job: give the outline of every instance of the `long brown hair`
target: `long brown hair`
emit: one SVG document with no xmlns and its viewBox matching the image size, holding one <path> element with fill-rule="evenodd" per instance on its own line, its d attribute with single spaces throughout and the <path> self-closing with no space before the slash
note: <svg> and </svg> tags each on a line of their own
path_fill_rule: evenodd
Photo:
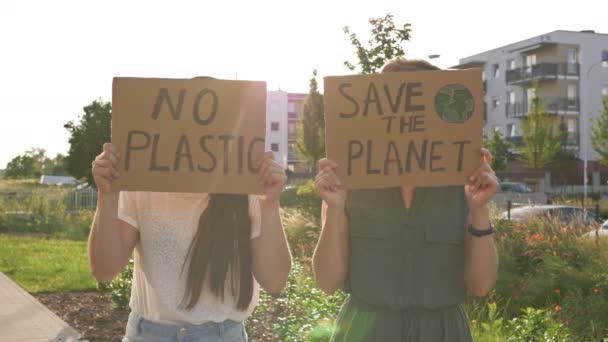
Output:
<svg viewBox="0 0 608 342">
<path fill-rule="evenodd" d="M 198 229 L 190 245 L 186 258 L 182 267 L 182 272 L 188 267 L 185 296 L 182 300 L 181 307 L 190 310 L 195 306 L 200 297 L 203 287 L 209 286 L 211 293 L 223 300 L 225 296 L 225 287 L 227 281 L 231 291 L 230 295 L 237 299 L 237 309 L 246 310 L 252 300 L 253 292 L 253 286 L 251 240 L 251 219 L 249 215 L 248 195 L 222 194 L 210 194 L 209 202 L 206 208 L 200 216 Z"/>
</svg>

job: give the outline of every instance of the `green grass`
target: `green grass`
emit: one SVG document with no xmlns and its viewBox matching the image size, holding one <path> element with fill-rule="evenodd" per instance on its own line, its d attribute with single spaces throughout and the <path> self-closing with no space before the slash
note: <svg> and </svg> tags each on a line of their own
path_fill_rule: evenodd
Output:
<svg viewBox="0 0 608 342">
<path fill-rule="evenodd" d="M 30 293 L 43 292 L 54 292 L 92 290 L 96 289 L 97 284 L 94 278 L 90 275 L 85 241 L 75 241 L 0 234 L 0 270 Z"/>
</svg>

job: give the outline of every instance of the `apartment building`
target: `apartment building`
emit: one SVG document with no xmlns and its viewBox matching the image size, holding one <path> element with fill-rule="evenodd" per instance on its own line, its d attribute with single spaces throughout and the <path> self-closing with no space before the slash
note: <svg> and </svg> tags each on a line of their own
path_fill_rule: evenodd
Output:
<svg viewBox="0 0 608 342">
<path fill-rule="evenodd" d="M 518 145 L 523 144 L 522 137 L 521 122 L 529 112 L 533 95 L 533 82 L 537 81 L 539 86 L 538 95 L 546 104 L 548 112 L 556 118 L 557 123 L 563 123 L 568 130 L 568 147 L 581 159 L 585 159 L 585 150 L 588 160 L 596 160 L 599 155 L 591 148 L 589 134 L 589 120 L 595 120 L 602 110 L 602 96 L 608 96 L 608 34 L 603 34 L 588 30 L 576 32 L 558 30 L 461 59 L 455 68 L 483 68 L 485 94 L 484 99 L 486 108 L 484 134 L 488 135 L 494 130 L 498 130 L 511 141 Z"/>
<path fill-rule="evenodd" d="M 295 144 L 297 132 L 296 125 L 301 117 L 301 106 L 307 95 L 308 94 L 290 93 L 280 90 L 276 91 L 267 91 L 267 98 L 266 135 L 266 149 L 274 151 L 277 161 L 286 169 L 297 172 L 303 171 L 301 164 L 296 155 L 296 151 Z"/>
</svg>

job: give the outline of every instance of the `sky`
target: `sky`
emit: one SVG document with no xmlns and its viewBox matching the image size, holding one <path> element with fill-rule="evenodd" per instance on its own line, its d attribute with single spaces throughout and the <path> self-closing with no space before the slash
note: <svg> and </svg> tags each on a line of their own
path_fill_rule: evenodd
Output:
<svg viewBox="0 0 608 342">
<path fill-rule="evenodd" d="M 307 92 L 313 69 L 317 69 L 319 84 L 324 76 L 351 74 L 342 64 L 346 59 L 354 61 L 353 49 L 341 28 L 348 26 L 364 40 L 369 38 L 368 18 L 394 14 L 396 24 L 411 23 L 412 39 L 403 46 L 410 57 L 423 58 L 435 54 L 441 55 L 433 63 L 445 68 L 456 65 L 461 58 L 556 30 L 592 30 L 608 34 L 608 1 L 588 0 L 565 2 L 540 0 L 491 2 L 482 0 L 442 1 L 375 0 L 371 1 L 318 0 L 296 1 L 228 1 L 153 1 L 106 0 L 102 1 L 21 0 L 0 2 L 0 170 L 14 157 L 31 148 L 45 148 L 50 156 L 69 151 L 68 133 L 63 126 L 68 121 L 78 119 L 83 107 L 95 100 L 111 101 L 112 78 L 118 76 L 181 78 L 206 75 L 218 78 L 266 81 L 268 90 L 281 89 L 290 92 Z"/>
</svg>

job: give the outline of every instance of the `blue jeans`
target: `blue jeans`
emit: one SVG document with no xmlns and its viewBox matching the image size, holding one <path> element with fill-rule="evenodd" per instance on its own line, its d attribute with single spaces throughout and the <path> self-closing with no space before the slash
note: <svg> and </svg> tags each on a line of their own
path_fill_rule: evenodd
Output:
<svg viewBox="0 0 608 342">
<path fill-rule="evenodd" d="M 122 342 L 193 342 L 197 341 L 210 342 L 247 342 L 248 340 L 243 322 L 237 322 L 229 320 L 219 323 L 210 322 L 198 325 L 188 324 L 182 324 L 178 325 L 159 323 L 153 322 L 145 319 L 138 314 L 132 311 L 129 316 L 125 336 Z"/>
</svg>

